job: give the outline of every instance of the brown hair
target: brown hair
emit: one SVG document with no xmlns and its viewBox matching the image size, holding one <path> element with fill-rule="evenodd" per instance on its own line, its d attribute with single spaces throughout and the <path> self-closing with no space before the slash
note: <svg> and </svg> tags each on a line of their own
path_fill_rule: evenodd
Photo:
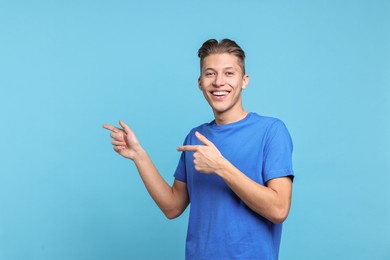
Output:
<svg viewBox="0 0 390 260">
<path fill-rule="evenodd" d="M 202 69 L 202 67 L 204 58 L 205 58 L 210 55 L 215 54 L 221 54 L 226 53 L 234 55 L 238 58 L 243 74 L 245 74 L 245 53 L 241 48 L 236 42 L 229 39 L 224 39 L 219 42 L 217 40 L 213 39 L 208 39 L 210 40 L 205 41 L 201 47 L 198 51 L 198 56 L 200 59 L 200 64 Z"/>
</svg>

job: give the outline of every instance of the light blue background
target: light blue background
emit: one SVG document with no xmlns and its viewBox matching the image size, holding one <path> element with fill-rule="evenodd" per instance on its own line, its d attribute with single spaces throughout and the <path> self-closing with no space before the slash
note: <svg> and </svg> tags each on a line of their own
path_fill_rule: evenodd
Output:
<svg viewBox="0 0 390 260">
<path fill-rule="evenodd" d="M 113 153 L 107 130 L 100 128 L 103 123 L 117 124 L 118 119 L 126 121 L 134 130 L 167 181 L 171 183 L 179 155 L 175 150 L 192 127 L 212 119 L 212 113 L 197 87 L 199 63 L 196 53 L 203 41 L 210 38 L 231 38 L 237 41 L 247 53 L 247 70 L 252 80 L 244 95 L 244 103 L 247 110 L 281 118 L 287 125 L 294 139 L 294 167 L 296 175 L 291 213 L 285 224 L 279 259 L 305 260 L 350 259 L 390 259 L 390 135 L 390 1 L 205 1 L 36 1 L 0 0 L 0 259 L 8 260 L 49 259 L 183 259 L 188 212 L 174 221 L 167 220 L 147 194 L 133 164 Z"/>
</svg>

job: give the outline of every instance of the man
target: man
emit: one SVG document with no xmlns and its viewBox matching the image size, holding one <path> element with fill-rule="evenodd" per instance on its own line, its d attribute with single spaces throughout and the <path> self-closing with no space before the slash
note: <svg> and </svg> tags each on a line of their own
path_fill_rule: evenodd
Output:
<svg viewBox="0 0 390 260">
<path fill-rule="evenodd" d="M 120 121 L 121 129 L 110 125 L 103 126 L 111 132 L 112 142 L 115 151 L 126 158 L 133 160 L 146 187 L 151 196 L 167 217 L 171 219 L 179 216 L 190 203 L 190 212 L 186 246 L 186 259 L 278 259 L 282 223 L 286 218 L 290 209 L 293 173 L 291 160 L 292 154 L 292 144 L 290 136 L 285 126 L 280 120 L 247 112 L 242 105 L 242 92 L 248 85 L 249 77 L 245 72 L 245 53 L 235 42 L 227 39 L 219 41 L 212 39 L 205 42 L 199 50 L 201 69 L 198 85 L 213 111 L 215 120 L 197 127 L 190 131 L 185 140 L 184 145 L 177 148 L 182 154 L 176 170 L 174 183 L 171 187 L 160 175 L 149 157 L 138 141 L 134 133 L 124 122 Z"/>
</svg>

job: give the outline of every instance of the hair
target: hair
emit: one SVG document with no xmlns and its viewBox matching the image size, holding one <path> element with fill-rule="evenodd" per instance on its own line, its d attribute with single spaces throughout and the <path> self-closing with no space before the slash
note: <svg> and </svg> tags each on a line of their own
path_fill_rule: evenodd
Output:
<svg viewBox="0 0 390 260">
<path fill-rule="evenodd" d="M 224 53 L 231 54 L 237 57 L 239 61 L 243 74 L 245 74 L 245 53 L 242 49 L 236 42 L 229 39 L 223 39 L 219 42 L 215 39 L 210 39 L 206 41 L 205 41 L 198 51 L 198 56 L 200 59 L 200 65 L 202 70 L 202 67 L 204 58 L 213 54 L 222 54 Z"/>
</svg>

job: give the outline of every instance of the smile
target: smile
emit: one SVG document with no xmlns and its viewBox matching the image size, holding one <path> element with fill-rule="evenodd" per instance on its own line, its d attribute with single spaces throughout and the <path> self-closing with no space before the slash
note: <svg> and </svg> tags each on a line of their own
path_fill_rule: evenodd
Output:
<svg viewBox="0 0 390 260">
<path fill-rule="evenodd" d="M 215 96 L 225 96 L 229 94 L 231 92 L 227 91 L 212 91 L 211 94 Z"/>
</svg>

